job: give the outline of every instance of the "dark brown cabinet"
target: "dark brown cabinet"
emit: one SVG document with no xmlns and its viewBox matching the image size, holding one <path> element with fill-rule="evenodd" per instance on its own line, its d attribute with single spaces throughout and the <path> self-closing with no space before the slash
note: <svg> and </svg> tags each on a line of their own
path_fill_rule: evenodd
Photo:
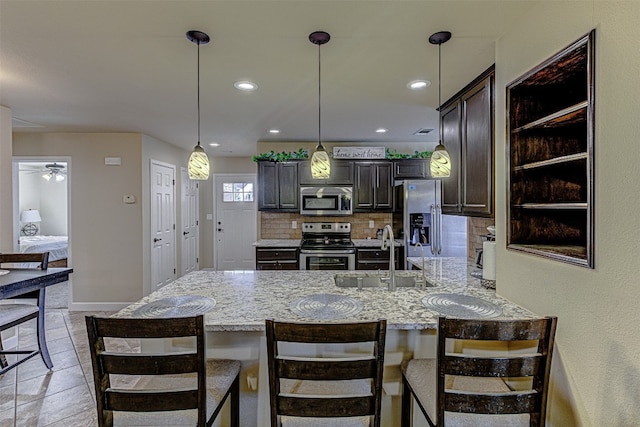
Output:
<svg viewBox="0 0 640 427">
<path fill-rule="evenodd" d="M 304 161 L 300 162 L 299 167 L 300 185 L 338 185 L 353 186 L 353 161 L 349 160 L 331 159 L 331 166 L 330 177 L 325 180 L 321 180 L 313 179 L 311 174 L 310 161 Z"/>
<path fill-rule="evenodd" d="M 299 257 L 298 248 L 256 248 L 256 270 L 299 270 Z"/>
<path fill-rule="evenodd" d="M 384 251 L 379 248 L 358 248 L 356 254 L 356 270 L 389 270 L 390 253 L 389 249 Z M 396 270 L 403 270 L 405 265 L 404 254 L 404 248 L 400 246 L 395 246 L 395 266 Z"/>
<path fill-rule="evenodd" d="M 393 178 L 392 163 L 388 161 L 380 162 L 372 162 L 358 161 L 354 163 L 354 178 L 353 207 L 354 211 L 364 212 L 371 211 L 391 211 L 393 207 Z"/>
<path fill-rule="evenodd" d="M 430 170 L 429 159 L 401 159 L 393 161 L 393 176 L 395 180 L 412 179 L 426 179 L 430 177 Z"/>
<path fill-rule="evenodd" d="M 587 35 L 507 86 L 508 118 L 507 122 L 508 180 L 508 211 L 507 248 L 522 251 L 588 267 L 594 268 L 593 217 L 594 177 L 593 165 L 594 115 L 594 31 Z"/>
<path fill-rule="evenodd" d="M 442 178 L 442 209 L 444 213 L 472 216 L 489 217 L 493 215 L 494 197 L 494 170 L 493 166 L 494 146 L 494 136 L 493 132 L 494 118 L 494 66 L 492 66 L 441 107 L 442 140 L 451 157 L 452 171 L 450 178 Z"/>
<path fill-rule="evenodd" d="M 299 212 L 298 162 L 259 162 L 258 167 L 258 210 L 265 211 Z"/>
</svg>

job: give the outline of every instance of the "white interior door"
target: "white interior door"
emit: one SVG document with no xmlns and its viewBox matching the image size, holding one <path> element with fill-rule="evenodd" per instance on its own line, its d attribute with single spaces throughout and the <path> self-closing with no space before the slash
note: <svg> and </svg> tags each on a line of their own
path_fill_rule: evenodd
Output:
<svg viewBox="0 0 640 427">
<path fill-rule="evenodd" d="M 182 243 L 182 268 L 181 275 L 200 269 L 198 264 L 199 258 L 199 189 L 198 181 L 189 179 L 187 167 L 181 169 L 181 211 L 182 225 L 181 229 Z"/>
<path fill-rule="evenodd" d="M 151 266 L 152 292 L 174 280 L 176 275 L 175 219 L 175 177 L 176 171 L 175 166 L 157 161 L 151 159 L 151 177 L 150 181 L 151 189 L 151 237 L 152 241 L 151 258 Z"/>
<path fill-rule="evenodd" d="M 255 249 L 252 245 L 257 236 L 257 206 L 255 194 L 256 185 L 256 174 L 231 175 L 219 174 L 214 176 L 215 224 L 214 225 L 216 270 L 255 270 Z"/>
</svg>

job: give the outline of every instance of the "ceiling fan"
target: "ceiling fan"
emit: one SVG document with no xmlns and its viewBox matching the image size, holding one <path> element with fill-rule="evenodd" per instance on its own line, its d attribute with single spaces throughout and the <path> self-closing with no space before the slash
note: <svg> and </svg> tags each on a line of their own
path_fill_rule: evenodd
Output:
<svg viewBox="0 0 640 427">
<path fill-rule="evenodd" d="M 49 182 L 53 178 L 57 183 L 65 180 L 66 171 L 65 170 L 65 165 L 59 164 L 55 162 L 53 163 L 45 164 L 45 172 L 41 177 Z"/>
</svg>

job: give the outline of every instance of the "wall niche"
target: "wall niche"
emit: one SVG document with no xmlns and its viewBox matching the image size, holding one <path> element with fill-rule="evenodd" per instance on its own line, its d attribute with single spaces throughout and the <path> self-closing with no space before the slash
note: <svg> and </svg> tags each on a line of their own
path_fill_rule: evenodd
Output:
<svg viewBox="0 0 640 427">
<path fill-rule="evenodd" d="M 508 211 L 507 248 L 587 267 L 594 268 L 594 161 L 593 157 L 594 133 L 594 48 L 595 29 L 507 86 Z"/>
</svg>

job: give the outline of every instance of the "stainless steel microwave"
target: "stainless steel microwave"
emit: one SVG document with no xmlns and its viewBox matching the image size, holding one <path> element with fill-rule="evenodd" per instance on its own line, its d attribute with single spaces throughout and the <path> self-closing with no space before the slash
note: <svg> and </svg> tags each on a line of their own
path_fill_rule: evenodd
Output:
<svg viewBox="0 0 640 427">
<path fill-rule="evenodd" d="M 327 216 L 340 216 L 352 214 L 352 196 L 353 188 L 341 186 L 326 186 L 322 187 L 300 187 L 300 215 Z"/>
</svg>

